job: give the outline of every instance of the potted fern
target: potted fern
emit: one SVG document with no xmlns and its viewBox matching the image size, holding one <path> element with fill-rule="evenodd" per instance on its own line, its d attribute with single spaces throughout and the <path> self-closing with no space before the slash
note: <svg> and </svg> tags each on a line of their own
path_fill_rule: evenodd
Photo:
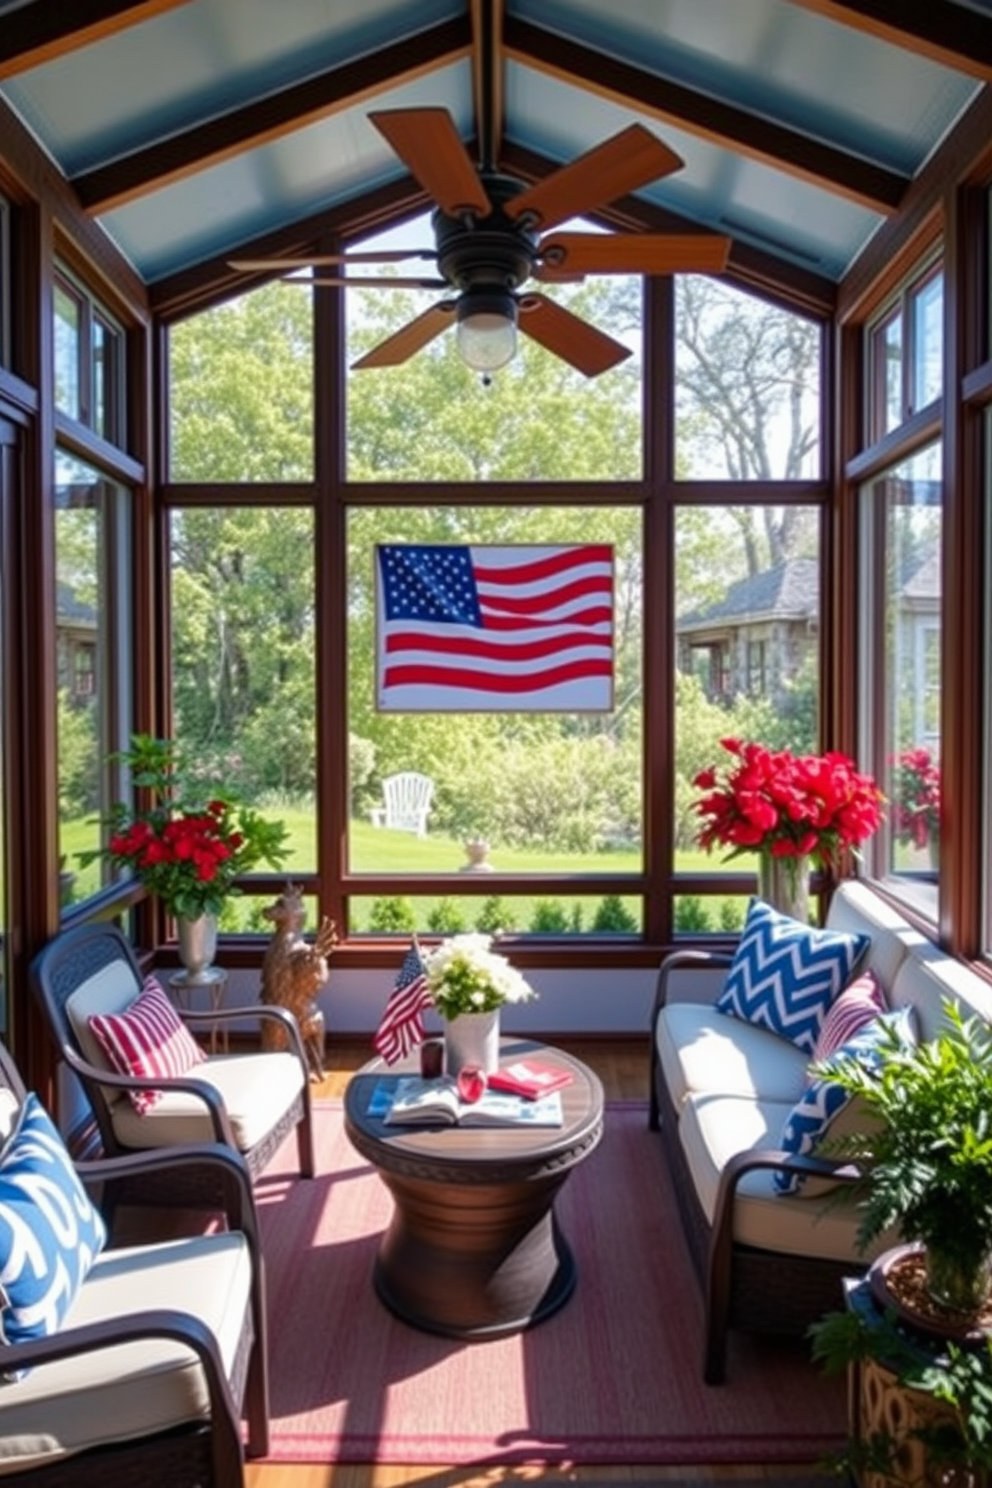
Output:
<svg viewBox="0 0 992 1488">
<path fill-rule="evenodd" d="M 965 1017 L 951 1000 L 944 1000 L 944 1028 L 934 1040 L 906 1047 L 895 1032 L 875 1062 L 840 1053 L 818 1069 L 819 1077 L 836 1082 L 861 1102 L 869 1117 L 860 1133 L 838 1143 L 863 1171 L 857 1191 L 863 1212 L 858 1241 L 864 1248 L 891 1228 L 906 1242 L 879 1255 L 864 1282 L 850 1285 L 847 1311 L 829 1315 L 811 1329 L 814 1356 L 828 1372 L 852 1370 L 853 1438 L 845 1461 L 864 1488 L 921 1483 L 988 1485 L 992 1471 L 992 1303 L 990 1299 L 990 1258 L 992 1254 L 992 1027 L 980 1017 Z"/>
<path fill-rule="evenodd" d="M 860 1133 L 845 1140 L 844 1151 L 863 1171 L 859 1195 L 863 1214 L 858 1239 L 864 1247 L 891 1228 L 923 1249 L 927 1290 L 932 1301 L 957 1321 L 975 1316 L 988 1302 L 992 1280 L 992 1026 L 976 1016 L 964 1017 L 956 1004 L 945 998 L 943 1029 L 935 1039 L 908 1046 L 892 1031 L 881 1058 L 872 1062 L 842 1052 L 817 1071 L 858 1099 L 872 1118 Z"/>
</svg>

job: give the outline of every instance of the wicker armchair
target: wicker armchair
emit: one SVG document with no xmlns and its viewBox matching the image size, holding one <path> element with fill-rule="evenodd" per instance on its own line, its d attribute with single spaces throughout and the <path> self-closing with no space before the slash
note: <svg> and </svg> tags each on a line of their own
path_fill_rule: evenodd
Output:
<svg viewBox="0 0 992 1488">
<path fill-rule="evenodd" d="M 62 932 L 37 954 L 31 968 L 31 985 L 62 1058 L 80 1081 L 95 1115 L 105 1155 L 110 1156 L 192 1142 L 220 1142 L 240 1152 L 255 1180 L 288 1135 L 296 1131 L 301 1176 L 314 1176 L 313 1120 L 308 1066 L 296 1019 L 286 1009 L 272 1005 L 204 1012 L 176 1010 L 190 1028 L 246 1017 L 280 1023 L 286 1050 L 211 1055 L 183 1076 L 155 1079 L 115 1073 L 87 1024 L 90 1015 L 123 1012 L 141 991 L 144 978 L 132 946 L 116 925 L 95 921 Z M 139 1116 L 127 1092 L 152 1088 L 164 1092 L 160 1103 Z M 179 1198 L 178 1190 L 167 1186 L 169 1202 Z"/>
<path fill-rule="evenodd" d="M 247 1456 L 265 1456 L 269 1442 L 264 1280 L 251 1180 L 243 1160 L 226 1146 L 208 1145 L 74 1165 L 83 1185 L 106 1189 L 124 1175 L 132 1182 L 166 1167 L 191 1169 L 227 1221 L 227 1230 L 115 1249 L 112 1229 L 107 1247 L 95 1258 L 58 1330 L 28 1342 L 0 1345 L 0 1366 L 9 1378 L 0 1391 L 0 1480 L 36 1488 L 106 1488 L 168 1483 L 171 1488 L 231 1488 L 243 1482 L 242 1408 L 247 1422 Z M 5 1120 L 15 1127 L 27 1093 L 8 1051 L 0 1044 L 0 1086 Z M 0 1155 L 1 1169 L 13 1138 Z"/>
</svg>

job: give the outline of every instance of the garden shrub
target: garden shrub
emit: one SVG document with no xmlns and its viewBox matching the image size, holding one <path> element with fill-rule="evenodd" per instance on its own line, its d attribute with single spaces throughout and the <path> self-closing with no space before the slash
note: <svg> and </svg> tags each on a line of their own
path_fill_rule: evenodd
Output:
<svg viewBox="0 0 992 1488">
<path fill-rule="evenodd" d="M 746 915 L 746 901 L 728 898 L 720 902 L 718 919 L 720 930 L 728 932 L 742 931 Z"/>
<path fill-rule="evenodd" d="M 414 932 L 416 928 L 416 920 L 413 907 L 409 899 L 402 896 L 385 896 L 375 900 L 371 908 L 368 929 L 373 932 Z"/>
<path fill-rule="evenodd" d="M 592 931 L 606 933 L 637 933 L 640 927 L 635 917 L 624 904 L 620 896 L 616 894 L 611 894 L 604 897 L 597 909 L 591 927 Z"/>
<path fill-rule="evenodd" d="M 509 932 L 515 929 L 512 910 L 501 896 L 493 895 L 484 900 L 475 920 L 475 927 L 479 932 L 495 936 L 501 932 Z"/>
<path fill-rule="evenodd" d="M 571 926 L 567 909 L 560 901 L 552 899 L 543 899 L 536 901 L 529 928 L 532 932 L 548 934 L 569 933 Z"/>
<path fill-rule="evenodd" d="M 439 934 L 452 934 L 464 932 L 467 927 L 462 908 L 457 901 L 449 897 L 439 899 L 430 911 L 427 918 L 428 929 Z"/>
<path fill-rule="evenodd" d="M 674 923 L 676 930 L 684 932 L 706 932 L 712 929 L 708 911 L 703 902 L 698 896 L 684 895 L 676 898 L 674 906 Z"/>
</svg>

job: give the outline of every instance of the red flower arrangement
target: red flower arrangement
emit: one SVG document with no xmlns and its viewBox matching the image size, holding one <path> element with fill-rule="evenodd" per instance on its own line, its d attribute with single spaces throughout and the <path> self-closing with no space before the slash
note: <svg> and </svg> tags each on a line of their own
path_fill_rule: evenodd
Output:
<svg viewBox="0 0 992 1488">
<path fill-rule="evenodd" d="M 705 794 L 693 805 L 702 822 L 697 841 L 708 851 L 718 844 L 731 848 L 728 858 L 755 851 L 779 858 L 808 858 L 824 869 L 838 866 L 841 853 L 867 839 L 880 825 L 884 797 L 870 777 L 858 772 L 852 760 L 840 753 L 798 756 L 786 750 L 774 751 L 756 743 L 727 738 L 720 741 L 734 763 L 702 770 L 693 781 Z"/>
<path fill-rule="evenodd" d="M 134 785 L 153 789 L 156 803 L 145 813 L 136 814 L 124 803 L 116 802 L 105 825 L 110 829 L 106 848 L 80 856 L 85 863 L 102 856 L 117 867 L 130 869 L 173 915 L 194 919 L 204 914 L 219 914 L 236 878 L 262 862 L 278 868 L 286 856 L 284 825 L 266 821 L 257 812 L 230 796 L 212 793 L 208 801 L 191 794 L 184 804 L 178 800 L 179 789 L 195 789 L 182 783 L 173 744 L 139 734 L 132 739 L 132 749 L 117 756 L 131 767 Z"/>
<path fill-rule="evenodd" d="M 923 849 L 939 837 L 941 778 L 939 767 L 926 747 L 921 746 L 904 750 L 895 758 L 892 777 L 893 825 L 896 840 Z"/>
</svg>

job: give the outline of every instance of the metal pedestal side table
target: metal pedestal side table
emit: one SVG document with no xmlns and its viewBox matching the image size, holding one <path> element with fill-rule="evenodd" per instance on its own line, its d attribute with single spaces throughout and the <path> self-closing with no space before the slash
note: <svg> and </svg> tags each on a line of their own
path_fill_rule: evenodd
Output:
<svg viewBox="0 0 992 1488">
<path fill-rule="evenodd" d="M 227 971 L 219 966 L 210 966 L 193 975 L 184 969 L 172 973 L 169 978 L 169 987 L 181 1009 L 194 1011 L 194 994 L 204 990 L 209 1000 L 209 1010 L 215 1012 L 223 1007 L 227 986 Z M 226 1025 L 220 1028 L 215 1022 L 210 1029 L 210 1055 L 218 1053 L 221 1043 L 225 1054 L 229 1052 L 229 1040 Z"/>
</svg>

